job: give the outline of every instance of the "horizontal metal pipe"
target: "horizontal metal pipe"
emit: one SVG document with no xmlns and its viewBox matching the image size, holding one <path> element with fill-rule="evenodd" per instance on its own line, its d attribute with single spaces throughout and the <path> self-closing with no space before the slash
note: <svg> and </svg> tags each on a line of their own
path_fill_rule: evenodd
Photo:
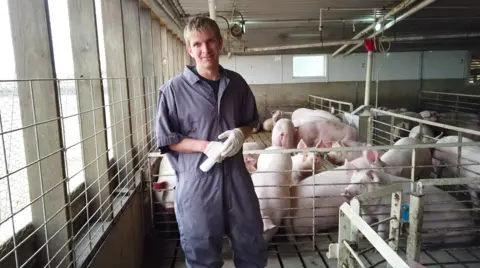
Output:
<svg viewBox="0 0 480 268">
<path fill-rule="evenodd" d="M 385 25 L 383 28 L 378 31 L 376 31 L 367 38 L 369 39 L 374 38 L 390 28 L 391 27 L 397 23 L 401 21 L 420 10 L 426 6 L 438 0 L 425 0 L 414 7 L 410 9 L 394 20 Z M 343 55 L 344 57 L 348 55 L 356 49 L 361 46 L 361 44 L 357 44 L 347 52 Z"/>
<path fill-rule="evenodd" d="M 445 129 L 453 130 L 458 132 L 472 134 L 472 135 L 476 135 L 480 137 L 480 132 L 465 128 L 462 128 L 445 124 L 430 121 L 416 118 L 390 112 L 382 110 L 375 109 L 371 109 L 372 114 L 373 113 L 377 113 L 387 115 L 398 118 L 407 119 L 407 120 L 432 126 L 439 127 Z M 459 146 L 464 146 L 460 144 Z M 472 145 L 475 146 L 477 145 Z"/>
<path fill-rule="evenodd" d="M 293 49 L 315 48 L 320 47 L 327 47 L 340 45 L 351 41 L 345 40 L 337 40 L 335 41 L 328 41 L 320 43 L 301 44 L 295 45 L 287 45 L 266 47 L 250 48 L 245 48 L 244 52 L 256 52 L 271 51 Z M 447 39 L 465 38 L 469 38 L 480 37 L 480 32 L 474 32 L 472 33 L 450 34 L 429 35 L 419 36 L 386 37 L 393 42 L 420 41 L 424 40 Z M 355 49 L 359 47 L 365 40 L 355 40 L 350 42 L 353 44 L 358 44 Z"/>
<path fill-rule="evenodd" d="M 410 5 L 417 0 L 405 0 L 396 6 L 386 14 L 380 18 L 377 22 L 374 22 L 369 26 L 363 30 L 353 37 L 351 41 L 348 41 L 341 47 L 332 54 L 332 57 L 335 57 L 349 45 L 354 43 L 351 42 L 358 39 L 371 30 L 374 29 L 377 23 L 381 23 L 387 19 Z"/>
<path fill-rule="evenodd" d="M 443 95 L 456 96 L 476 98 L 480 98 L 480 95 L 465 94 L 455 93 L 442 92 L 432 91 L 420 91 L 420 94 L 425 94 L 423 93 L 432 94 Z"/>
</svg>

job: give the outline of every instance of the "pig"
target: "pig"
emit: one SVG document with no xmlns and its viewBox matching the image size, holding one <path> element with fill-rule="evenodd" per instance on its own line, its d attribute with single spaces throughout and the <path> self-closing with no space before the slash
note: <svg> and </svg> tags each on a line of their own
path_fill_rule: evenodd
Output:
<svg viewBox="0 0 480 268">
<path fill-rule="evenodd" d="M 476 178 L 480 176 L 480 146 L 465 146 L 467 147 L 462 147 L 461 154 L 459 174 L 457 176 L 457 171 L 458 147 L 451 147 L 435 148 L 433 151 L 433 161 L 435 173 L 438 177 L 463 177 Z M 469 191 L 474 207 L 480 207 L 480 201 L 478 198 L 477 191 L 480 190 L 480 185 L 476 184 L 469 184 Z M 437 144 L 442 143 L 458 143 L 459 139 L 458 136 L 447 136 L 437 141 Z M 473 140 L 462 137 L 462 142 L 474 142 Z M 439 165 L 448 165 L 443 167 Z"/>
<path fill-rule="evenodd" d="M 448 193 L 434 186 L 425 186 L 423 190 L 424 196 L 424 210 L 422 226 L 423 230 L 456 229 L 460 231 L 453 231 L 437 232 L 421 235 L 422 243 L 443 243 L 447 244 L 456 243 L 466 243 L 471 242 L 474 238 L 474 231 L 466 230 L 461 230 L 474 228 L 475 224 L 473 219 L 468 211 L 455 211 L 458 210 L 466 210 L 465 206 Z M 355 170 L 351 176 L 350 185 L 344 188 L 341 194 L 348 200 L 363 193 L 376 191 L 382 188 L 380 185 L 396 183 L 402 183 L 403 187 L 403 198 L 402 203 L 409 203 L 410 196 L 411 182 L 409 179 L 395 176 L 379 171 L 375 171 L 371 170 Z M 379 198 L 365 202 L 361 208 L 364 219 L 369 223 L 376 221 L 381 221 L 390 217 L 391 205 L 391 195 L 389 194 Z M 384 239 L 388 238 L 389 232 L 389 220 L 378 225 L 378 231 L 380 236 Z"/>
<path fill-rule="evenodd" d="M 326 120 L 324 121 L 313 121 L 302 124 L 298 126 L 296 133 L 296 141 L 303 139 L 308 147 L 313 146 L 322 140 L 324 143 L 329 140 L 332 144 L 334 141 L 347 140 L 356 140 L 358 135 L 357 131 L 354 127 L 335 121 Z"/>
<path fill-rule="evenodd" d="M 393 148 L 384 153 L 380 158 L 379 153 L 375 150 L 371 150 L 371 152 L 374 156 L 374 162 L 378 161 L 380 165 L 386 167 L 385 172 L 393 175 L 407 178 L 411 178 L 411 170 L 410 166 L 412 165 L 412 153 L 413 149 L 399 149 Z M 414 150 L 416 154 L 415 161 L 415 176 L 422 178 L 428 178 L 433 170 L 432 167 L 432 154 L 430 148 L 418 148 Z M 394 145 L 409 145 L 420 144 L 424 143 L 420 139 L 406 137 L 408 138 L 403 138 L 394 143 Z M 401 166 L 408 166 L 406 167 L 399 167 Z"/>
<path fill-rule="evenodd" d="M 173 213 L 174 211 L 174 188 L 177 183 L 177 177 L 168 159 L 168 157 L 164 156 L 161 161 L 158 174 L 159 174 L 157 181 L 153 183 L 154 194 L 156 201 L 160 203 L 168 212 Z"/>
<path fill-rule="evenodd" d="M 272 113 L 272 119 L 274 124 L 280 119 L 284 118 L 289 119 L 291 119 L 292 113 L 293 112 L 287 112 L 279 110 L 274 110 Z"/>
<path fill-rule="evenodd" d="M 339 118 L 338 118 L 332 114 L 326 111 L 320 110 L 315 110 L 304 108 L 299 108 L 294 111 L 291 116 L 291 120 L 292 120 L 295 127 L 296 127 L 304 123 L 314 121 L 321 121 L 330 120 L 336 122 L 341 122 Z"/>
<path fill-rule="evenodd" d="M 425 120 L 432 121 L 432 122 L 436 122 L 439 118 L 439 114 L 437 112 L 433 111 L 430 111 L 426 110 L 419 113 L 421 117 Z"/>
<path fill-rule="evenodd" d="M 419 126 L 416 126 L 410 130 L 410 133 L 408 137 L 420 139 L 425 143 L 434 143 L 443 136 L 443 132 L 439 134 L 439 135 L 435 137 L 434 130 L 433 132 L 432 128 L 426 125 L 422 125 L 421 128 L 419 124 Z"/>
<path fill-rule="evenodd" d="M 288 119 L 284 118 L 283 118 L 278 121 L 275 124 L 272 131 L 272 146 L 278 146 L 289 149 L 293 149 L 297 143 L 296 140 L 295 132 L 295 128 L 292 121 Z"/>
<path fill-rule="evenodd" d="M 346 159 L 345 164 L 332 170 L 322 172 L 309 177 L 292 186 L 292 211 L 293 217 L 292 225 L 295 234 L 300 235 L 312 235 L 312 225 L 313 205 L 312 198 L 315 198 L 315 232 L 319 230 L 326 230 L 338 226 L 339 207 L 346 201 L 341 195 L 341 192 L 350 181 L 350 176 L 352 175 L 355 168 L 365 168 L 370 167 L 377 168 L 381 168 L 380 163 L 373 158 L 375 155 L 368 151 L 364 151 L 362 156 L 350 162 Z"/>
<path fill-rule="evenodd" d="M 311 174 L 313 169 L 313 163 L 315 166 L 315 171 L 322 170 L 322 163 L 320 153 L 306 152 L 302 152 L 292 156 L 292 183 L 296 184 Z M 308 147 L 301 138 L 297 146 L 298 149 L 305 149 Z M 321 141 L 314 147 L 319 148 L 323 148 L 324 146 L 323 142 Z"/>
<path fill-rule="evenodd" d="M 248 171 L 252 173 L 256 171 L 258 156 L 259 158 L 259 154 L 244 154 L 243 157 L 244 157 L 244 161 Z M 266 147 L 263 143 L 257 142 L 246 142 L 244 143 L 243 144 L 243 151 L 252 150 L 262 150 L 266 148 Z"/>
<path fill-rule="evenodd" d="M 266 154 L 260 154 L 257 165 L 257 172 L 251 175 L 256 194 L 259 199 L 260 207 L 263 220 L 264 230 L 264 239 L 268 242 L 278 230 L 282 220 L 290 215 L 291 202 L 290 195 L 292 160 L 290 154 L 280 153 L 270 153 Z M 290 240 L 293 240 L 293 233 L 289 227 L 292 224 L 288 217 L 285 221 Z M 279 146 L 270 146 L 264 150 L 269 150 L 282 149 Z M 267 185 L 273 187 L 257 187 Z"/>
<path fill-rule="evenodd" d="M 410 120 L 396 118 L 394 123 L 395 125 L 393 133 L 394 139 L 394 140 L 398 140 L 400 138 L 404 137 L 408 137 L 409 133 L 410 130 L 414 127 L 418 125 L 418 123 Z M 418 119 L 423 119 L 418 113 L 412 112 L 403 112 L 398 114 Z"/>
<path fill-rule="evenodd" d="M 274 127 L 274 123 L 272 118 L 267 118 L 269 119 L 266 119 L 262 125 L 262 129 L 265 131 L 271 132 Z"/>
<path fill-rule="evenodd" d="M 351 161 L 357 158 L 362 156 L 362 151 L 355 151 L 333 152 L 333 151 L 326 154 L 327 160 L 333 164 L 338 165 L 343 165 L 345 160 Z M 333 143 L 332 148 L 345 147 L 357 147 L 368 146 L 366 145 L 368 144 L 355 141 L 346 140 L 344 141 L 337 141 Z"/>
</svg>

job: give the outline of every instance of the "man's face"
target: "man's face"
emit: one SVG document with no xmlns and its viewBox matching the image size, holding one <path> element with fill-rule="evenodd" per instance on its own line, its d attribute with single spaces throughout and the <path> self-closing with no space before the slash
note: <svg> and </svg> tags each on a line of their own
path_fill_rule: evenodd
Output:
<svg viewBox="0 0 480 268">
<path fill-rule="evenodd" d="M 214 31 L 210 30 L 205 30 L 201 32 L 195 32 L 193 31 L 189 33 L 189 46 L 187 47 L 187 51 L 195 60 L 198 67 L 209 70 L 217 67 L 219 63 L 219 57 L 221 48 L 222 50 L 223 41 L 220 37 L 220 41 L 215 35 Z"/>
</svg>

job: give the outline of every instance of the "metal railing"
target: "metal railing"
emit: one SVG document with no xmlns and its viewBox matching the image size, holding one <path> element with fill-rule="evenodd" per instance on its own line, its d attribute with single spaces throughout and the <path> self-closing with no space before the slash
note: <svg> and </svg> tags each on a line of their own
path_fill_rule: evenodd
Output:
<svg viewBox="0 0 480 268">
<path fill-rule="evenodd" d="M 332 114 L 340 112 L 350 112 L 350 114 L 353 110 L 353 104 L 348 102 L 340 101 L 322 97 L 313 95 L 308 95 L 308 104 L 310 108 L 315 109 L 319 109 L 327 111 L 332 113 Z"/>
<path fill-rule="evenodd" d="M 75 267 L 80 266 L 96 244 L 111 229 L 111 224 L 125 208 L 139 182 L 139 174 L 147 159 L 147 153 L 153 149 L 153 136 L 156 112 L 156 90 L 154 77 L 119 78 L 75 79 L 41 79 L 0 81 L 0 161 L 0 266 L 26 267 L 35 261 L 46 267 Z M 26 254 L 27 245 L 35 241 L 34 251 Z"/>
<path fill-rule="evenodd" d="M 439 92 L 435 91 L 420 91 L 419 95 L 419 99 L 420 105 L 424 110 L 430 110 L 435 111 L 439 113 L 449 113 L 449 119 L 459 120 L 466 121 L 470 121 L 470 118 L 463 118 L 460 113 L 464 113 L 477 114 L 480 109 L 480 95 L 465 94 L 455 93 Z"/>
<path fill-rule="evenodd" d="M 285 198 L 297 201 L 297 205 L 288 209 L 293 212 L 290 216 L 286 216 L 282 219 L 290 219 L 299 221 L 305 219 L 303 225 L 294 225 L 296 241 L 292 242 L 285 239 L 286 234 L 278 234 L 268 244 L 274 248 L 288 247 L 292 250 L 281 254 L 297 252 L 297 254 L 311 254 L 312 252 L 325 253 L 325 243 L 323 243 L 325 237 L 337 237 L 337 233 L 327 232 L 318 232 L 316 221 L 326 221 L 332 216 L 337 218 L 339 209 L 348 214 L 340 226 L 346 225 L 347 217 L 357 223 L 357 219 L 348 212 L 347 205 L 337 204 L 335 215 L 321 214 L 330 206 L 322 205 L 322 200 L 338 197 L 339 193 L 331 190 L 327 193 L 319 193 L 318 189 L 322 187 L 346 187 L 351 182 L 334 182 L 326 184 L 319 180 L 309 180 L 309 178 L 321 176 L 323 172 L 343 172 L 345 167 L 338 167 L 333 170 L 331 164 L 322 163 L 322 169 L 315 169 L 316 164 L 312 163 L 312 168 L 303 170 L 287 170 L 283 172 L 304 171 L 310 174 L 300 183 L 294 186 L 299 191 L 303 189 L 310 192 L 301 196 L 295 194 Z M 145 191 L 149 191 L 151 202 L 151 223 L 154 227 L 155 233 L 161 235 L 165 242 L 169 241 L 174 243 L 172 251 L 166 252 L 163 258 L 179 258 L 175 253 L 181 251 L 176 223 L 173 214 L 157 208 L 163 204 L 159 200 L 155 200 L 154 192 L 152 188 L 153 181 L 161 180 L 161 176 L 149 176 L 149 180 L 145 186 Z M 323 155 L 329 152 L 346 152 L 372 150 L 385 151 L 392 149 L 416 149 L 423 148 L 434 149 L 464 146 L 480 146 L 480 142 L 452 143 L 430 144 L 365 146 L 345 148 L 340 147 L 334 148 L 281 149 L 273 150 L 251 150 L 242 152 L 246 154 L 265 154 L 280 153 L 284 154 L 297 153 L 318 153 Z M 384 249 L 378 250 L 387 261 L 394 261 L 398 258 L 393 256 L 390 251 L 400 248 L 398 227 L 394 233 L 392 228 L 398 225 L 399 213 L 399 205 L 401 201 L 398 185 L 382 189 L 382 193 L 396 193 L 396 203 L 394 211 L 388 221 L 392 222 L 389 240 L 383 243 L 390 246 L 390 250 Z M 414 260 L 420 249 L 419 244 L 411 243 L 407 248 L 408 255 Z M 359 230 L 369 232 L 367 240 L 375 242 L 378 238 L 362 227 L 351 227 L 348 232 L 354 233 Z M 404 166 L 412 169 L 411 182 L 417 181 L 414 169 L 420 167 L 413 160 L 411 165 Z M 378 193 L 357 196 L 357 200 L 366 202 L 373 197 L 379 197 Z M 342 247 L 348 248 L 342 250 L 342 261 L 350 258 L 344 256 L 353 245 L 342 243 Z M 415 200 L 411 196 L 410 207 L 411 215 L 415 215 Z M 454 184 L 472 183 L 472 179 L 460 180 Z M 417 226 L 415 230 L 422 227 L 410 220 L 410 228 Z M 163 156 L 158 153 L 150 153 L 152 159 Z M 416 159 L 416 150 L 412 150 L 411 158 Z M 368 168 L 373 169 L 389 170 L 389 166 L 380 168 Z M 260 197 L 259 200 L 272 199 L 271 197 Z M 273 185 L 262 185 L 255 188 L 268 187 Z M 278 227 L 283 228 L 287 227 L 286 222 Z M 299 214 L 303 210 L 308 210 L 308 213 Z M 310 230 L 306 232 L 296 230 L 303 229 Z M 278 254 L 270 251 L 268 255 Z M 415 234 L 415 231 L 409 231 L 409 234 Z M 276 196 L 274 199 L 283 199 Z M 339 228 L 341 234 L 343 228 Z M 379 243 L 374 245 L 378 247 Z M 287 185 L 276 186 L 282 187 Z"/>
</svg>

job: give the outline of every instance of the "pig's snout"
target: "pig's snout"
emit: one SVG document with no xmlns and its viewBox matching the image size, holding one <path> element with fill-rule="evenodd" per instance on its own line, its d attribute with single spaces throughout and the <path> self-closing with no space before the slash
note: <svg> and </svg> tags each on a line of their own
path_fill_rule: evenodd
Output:
<svg viewBox="0 0 480 268">
<path fill-rule="evenodd" d="M 354 194 L 350 191 L 348 189 L 344 189 L 341 193 L 341 196 L 345 197 L 347 200 L 351 200 L 354 196 Z"/>
</svg>

